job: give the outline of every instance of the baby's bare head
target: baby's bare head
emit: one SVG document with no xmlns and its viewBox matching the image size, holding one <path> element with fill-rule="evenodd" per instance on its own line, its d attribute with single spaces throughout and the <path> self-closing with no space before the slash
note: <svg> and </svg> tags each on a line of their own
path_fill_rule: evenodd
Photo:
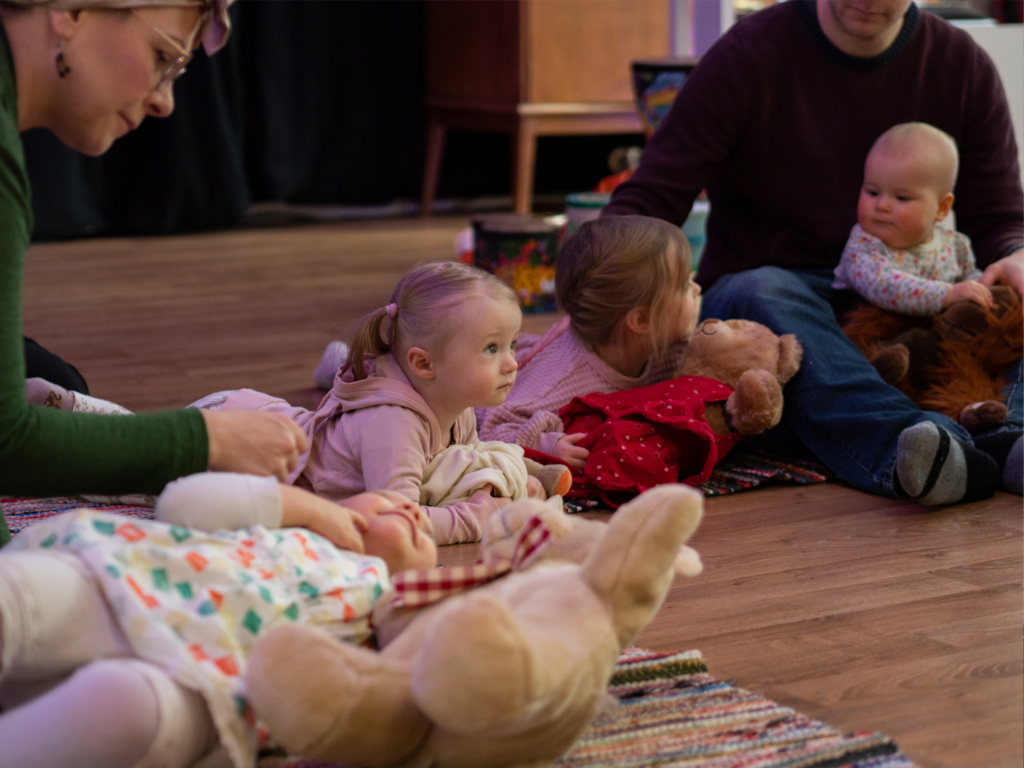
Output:
<svg viewBox="0 0 1024 768">
<path fill-rule="evenodd" d="M 916 177 L 929 185 L 940 196 L 952 192 L 957 177 L 959 160 L 956 142 L 949 134 L 929 124 L 920 122 L 910 122 L 897 125 L 883 133 L 876 141 L 868 155 L 866 165 L 877 162 L 890 162 L 895 159 L 902 160 L 903 167 L 913 172 Z"/>
</svg>

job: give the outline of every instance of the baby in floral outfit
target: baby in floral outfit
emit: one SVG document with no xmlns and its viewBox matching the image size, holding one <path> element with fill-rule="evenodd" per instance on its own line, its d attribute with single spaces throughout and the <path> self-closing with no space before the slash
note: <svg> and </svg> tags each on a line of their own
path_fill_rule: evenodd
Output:
<svg viewBox="0 0 1024 768">
<path fill-rule="evenodd" d="M 875 142 L 865 162 L 864 179 L 858 203 L 857 219 L 835 272 L 834 289 L 852 289 L 876 306 L 906 315 L 936 315 L 956 300 L 969 299 L 987 307 L 993 303 L 991 291 L 977 280 L 983 274 L 977 269 L 968 237 L 947 226 L 938 225 L 951 213 L 954 197 L 952 191 L 958 171 L 958 152 L 954 140 L 941 130 L 924 123 L 905 123 L 889 129 Z"/>
</svg>

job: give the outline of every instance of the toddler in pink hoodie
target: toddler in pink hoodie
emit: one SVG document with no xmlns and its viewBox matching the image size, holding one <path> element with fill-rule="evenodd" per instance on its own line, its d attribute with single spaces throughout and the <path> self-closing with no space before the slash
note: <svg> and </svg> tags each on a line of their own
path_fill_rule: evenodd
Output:
<svg viewBox="0 0 1024 768">
<path fill-rule="evenodd" d="M 609 393 L 657 383 L 674 377 L 688 338 L 693 334 L 698 314 L 699 286 L 692 280 L 689 243 L 679 228 L 659 219 L 634 215 L 603 218 L 585 224 L 564 244 L 556 265 L 556 288 L 559 306 L 568 314 L 531 345 L 521 344 L 516 356 L 520 370 L 514 387 L 505 402 L 477 411 L 481 438 L 512 443 L 557 457 L 563 464 L 582 469 L 590 452 L 577 444 L 584 434 L 565 434 L 558 411 L 574 398 L 596 392 Z"/>
<path fill-rule="evenodd" d="M 315 413 L 262 393 L 244 389 L 231 394 L 220 407 L 265 410 L 288 414 L 308 436 L 311 445 L 288 481 L 337 502 L 370 489 L 396 491 L 418 504 L 425 468 L 438 453 L 452 445 L 471 445 L 479 441 L 473 407 L 494 407 L 504 402 L 516 378 L 515 347 L 523 317 L 516 296 L 504 283 L 482 270 L 452 262 L 419 264 L 403 277 L 393 293 L 391 303 L 365 317 L 357 331 L 347 360 Z M 486 517 L 511 500 L 493 497 L 486 487 L 463 500 L 443 507 L 424 506 L 438 544 L 479 541 Z M 386 321 L 386 339 L 381 335 Z"/>
</svg>

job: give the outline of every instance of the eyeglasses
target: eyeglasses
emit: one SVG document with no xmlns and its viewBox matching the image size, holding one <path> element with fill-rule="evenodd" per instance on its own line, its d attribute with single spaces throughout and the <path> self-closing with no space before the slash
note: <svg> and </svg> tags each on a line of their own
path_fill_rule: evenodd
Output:
<svg viewBox="0 0 1024 768">
<path fill-rule="evenodd" d="M 143 15 L 138 13 L 133 8 L 132 13 L 154 32 L 170 45 L 177 54 L 175 58 L 167 58 L 165 54 L 161 52 L 162 60 L 158 62 L 156 69 L 158 81 L 155 89 L 160 89 L 172 83 L 185 72 L 192 57 L 192 41 L 196 38 L 196 33 L 204 27 L 209 14 L 209 9 L 203 11 L 196 29 L 190 37 L 188 48 L 182 46 L 179 42 L 147 20 Z"/>
</svg>

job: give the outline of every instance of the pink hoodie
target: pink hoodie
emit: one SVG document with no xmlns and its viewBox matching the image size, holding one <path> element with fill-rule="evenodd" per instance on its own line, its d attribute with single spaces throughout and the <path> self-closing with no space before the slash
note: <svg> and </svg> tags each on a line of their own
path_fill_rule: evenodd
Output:
<svg viewBox="0 0 1024 768">
<path fill-rule="evenodd" d="M 478 441 L 473 409 L 467 409 L 459 416 L 449 435 L 442 435 L 435 415 L 410 383 L 394 357 L 389 353 L 367 363 L 367 378 L 354 382 L 350 373 L 336 376 L 333 386 L 315 412 L 290 405 L 283 400 L 252 390 L 239 390 L 221 406 L 226 409 L 262 410 L 286 414 L 300 426 L 310 440 L 310 450 L 301 456 L 298 468 L 288 477 L 290 483 L 310 489 L 318 495 L 338 501 L 368 490 L 393 490 L 418 503 L 424 469 L 434 456 L 452 444 L 472 444 Z M 484 520 L 498 508 L 496 501 L 488 497 L 481 503 L 460 502 L 446 507 L 422 507 L 433 524 L 435 542 L 442 545 L 480 540 Z"/>
</svg>

